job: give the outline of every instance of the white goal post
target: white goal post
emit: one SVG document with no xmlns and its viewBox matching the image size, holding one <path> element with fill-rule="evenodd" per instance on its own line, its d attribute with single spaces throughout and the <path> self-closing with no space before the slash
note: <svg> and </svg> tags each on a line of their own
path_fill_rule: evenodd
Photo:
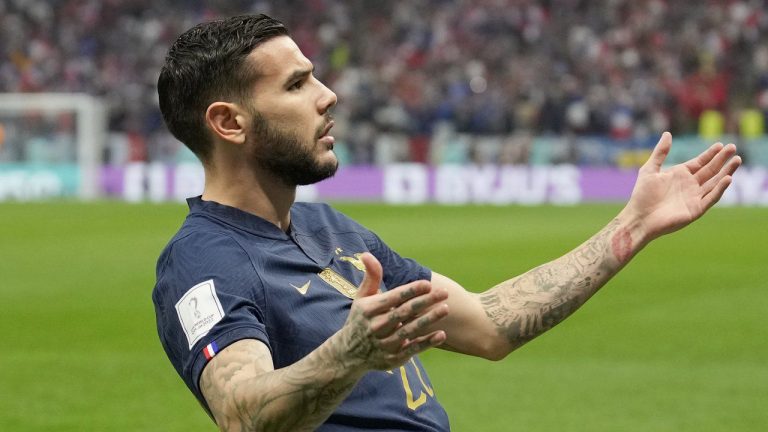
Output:
<svg viewBox="0 0 768 432">
<path fill-rule="evenodd" d="M 102 151 L 105 144 L 107 125 L 107 113 L 103 102 L 95 96 L 79 93 L 0 93 L 0 115 L 22 115 L 26 113 L 36 113 L 55 114 L 69 112 L 75 114 L 76 120 L 75 130 L 76 152 L 76 160 L 79 170 L 80 177 L 78 195 L 81 199 L 94 199 L 100 197 L 100 180 L 99 175 L 101 164 Z"/>
</svg>

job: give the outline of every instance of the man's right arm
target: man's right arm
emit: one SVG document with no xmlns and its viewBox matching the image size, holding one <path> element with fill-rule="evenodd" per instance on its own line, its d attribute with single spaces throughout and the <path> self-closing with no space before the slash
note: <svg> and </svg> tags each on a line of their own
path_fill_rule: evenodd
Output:
<svg viewBox="0 0 768 432">
<path fill-rule="evenodd" d="M 200 378 L 200 388 L 220 429 L 224 431 L 290 431 L 313 430 L 325 421 L 350 392 L 361 377 L 370 370 L 386 370 L 400 366 L 414 355 L 444 342 L 446 337 L 444 331 L 431 331 L 427 329 L 447 315 L 447 291 L 432 287 L 429 281 L 416 281 L 383 293 L 377 293 L 382 277 L 382 267 L 371 254 L 364 254 L 361 258 L 366 267 L 366 273 L 345 325 L 329 339 L 301 360 L 284 368 L 274 369 L 269 349 L 261 342 L 251 339 L 241 340 L 230 345 L 215 356 L 206 366 Z"/>
<path fill-rule="evenodd" d="M 336 362 L 338 358 L 330 344 L 324 344 L 306 357 L 293 365 L 279 370 L 274 370 L 269 349 L 263 343 L 253 339 L 246 339 L 234 343 L 213 358 L 203 371 L 201 378 L 201 390 L 221 430 L 228 431 L 245 431 L 262 430 L 267 431 L 312 429 L 323 422 L 350 391 L 365 371 L 362 367 Z"/>
</svg>

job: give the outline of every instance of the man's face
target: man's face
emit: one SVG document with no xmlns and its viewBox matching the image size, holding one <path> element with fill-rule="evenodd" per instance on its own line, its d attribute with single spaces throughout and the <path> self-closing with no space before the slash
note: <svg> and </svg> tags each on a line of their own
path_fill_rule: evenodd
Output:
<svg viewBox="0 0 768 432">
<path fill-rule="evenodd" d="M 324 153 L 322 146 L 317 143 L 319 139 L 314 144 L 308 143 L 292 131 L 288 131 L 274 126 L 258 113 L 253 113 L 252 133 L 249 137 L 249 145 L 251 161 L 258 167 L 266 170 L 289 186 L 294 186 L 311 184 L 321 181 L 334 175 L 338 167 L 338 161 L 330 149 L 332 158 L 324 158 L 317 153 Z M 326 126 L 320 126 L 314 133 L 319 138 L 323 133 Z M 333 146 L 332 140 L 330 146 L 331 150 Z"/>
<path fill-rule="evenodd" d="M 329 110 L 336 102 L 336 95 L 312 75 L 313 66 L 289 37 L 281 36 L 269 40 L 254 50 L 249 56 L 258 64 L 259 77 L 254 87 L 249 110 L 252 116 L 251 128 L 248 137 L 248 149 L 253 162 L 257 167 L 267 171 L 289 186 L 311 184 L 332 176 L 337 169 L 338 161 L 333 151 L 334 137 L 328 134 L 333 124 Z"/>
</svg>

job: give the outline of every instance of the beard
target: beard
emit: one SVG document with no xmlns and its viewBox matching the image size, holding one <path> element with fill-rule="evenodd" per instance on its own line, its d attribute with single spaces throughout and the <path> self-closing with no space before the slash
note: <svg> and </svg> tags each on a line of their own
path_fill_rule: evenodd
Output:
<svg viewBox="0 0 768 432">
<path fill-rule="evenodd" d="M 312 145 L 306 145 L 297 134 L 273 126 L 258 113 L 254 113 L 253 127 L 254 135 L 251 141 L 252 161 L 256 166 L 269 172 L 286 185 L 292 187 L 316 183 L 333 176 L 338 169 L 338 160 L 323 162 L 319 161 L 315 154 L 319 145 L 317 141 L 323 132 L 324 128 L 331 119 L 330 115 L 326 115 L 326 122 L 315 130 L 315 139 Z"/>
</svg>

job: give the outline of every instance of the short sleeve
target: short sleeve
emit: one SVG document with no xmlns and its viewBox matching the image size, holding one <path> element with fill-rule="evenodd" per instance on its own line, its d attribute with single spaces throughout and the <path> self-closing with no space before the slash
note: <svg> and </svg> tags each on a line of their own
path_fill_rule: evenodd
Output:
<svg viewBox="0 0 768 432">
<path fill-rule="evenodd" d="M 378 259 L 382 266 L 384 272 L 383 281 L 386 287 L 389 289 L 418 280 L 431 280 L 432 271 L 412 259 L 403 257 L 393 250 L 375 234 L 367 229 L 363 228 L 362 236 L 370 252 Z"/>
<path fill-rule="evenodd" d="M 161 254 L 157 267 L 157 282 L 152 295 L 156 314 L 158 334 L 165 351 L 174 367 L 187 385 L 203 405 L 207 407 L 199 387 L 199 378 L 208 360 L 232 343 L 242 339 L 256 339 L 270 347 L 265 327 L 263 288 L 249 256 L 239 244 L 225 233 L 205 232 L 192 232 L 173 241 Z"/>
</svg>

